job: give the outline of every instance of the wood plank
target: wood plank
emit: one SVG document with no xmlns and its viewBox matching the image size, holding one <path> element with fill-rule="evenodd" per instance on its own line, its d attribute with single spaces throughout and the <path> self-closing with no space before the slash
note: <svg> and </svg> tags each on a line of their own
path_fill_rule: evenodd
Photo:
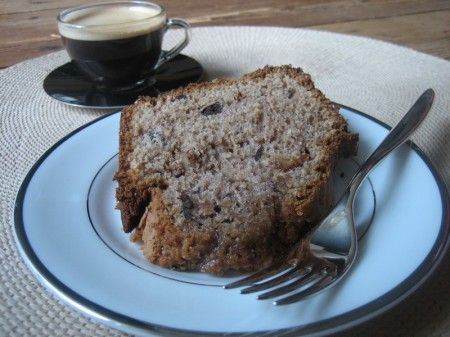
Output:
<svg viewBox="0 0 450 337">
<path fill-rule="evenodd" d="M 259 25 L 301 27 L 342 22 L 349 22 L 358 20 L 380 18 L 434 11 L 450 9 L 450 1 L 439 1 L 336 1 L 325 3 L 281 2 L 275 2 L 272 6 L 268 3 L 261 4 L 249 7 L 243 6 L 232 6 L 222 7 L 216 11 L 210 9 L 206 14 L 192 15 L 187 16 L 192 23 L 203 25 L 232 24 Z"/>
<path fill-rule="evenodd" d="M 192 12 L 199 13 L 208 13 L 214 11 L 230 10 L 235 11 L 241 8 L 249 8 L 261 6 L 268 7 L 266 6 L 275 7 L 282 3 L 311 4 L 319 4 L 326 5 L 331 2 L 342 1 L 340 0 L 322 0 L 318 1 L 310 0 L 296 0 L 290 1 L 268 0 L 256 0 L 243 2 L 238 0 L 231 0 L 219 2 L 214 2 L 202 0 L 191 0 L 187 1 L 179 0 L 158 0 L 157 2 L 163 6 L 171 13 L 183 12 L 187 9 Z M 5 14 L 27 13 L 48 10 L 52 10 L 56 12 L 61 9 L 93 3 L 96 1 L 88 0 L 18 0 L 14 1 L 6 0 L 0 0 L 0 15 Z"/>
<path fill-rule="evenodd" d="M 169 15 L 188 18 L 194 23 L 215 24 L 263 24 L 260 20 L 275 20 L 279 25 L 298 26 L 304 26 L 358 20 L 369 18 L 376 18 L 450 9 L 450 2 L 446 0 L 431 0 L 427 1 L 417 0 L 410 1 L 404 0 L 389 1 L 383 0 L 360 1 L 342 0 L 323 0 L 319 1 L 305 0 L 284 1 L 274 0 L 243 1 L 234 0 L 206 5 L 206 0 L 174 1 L 163 0 L 159 2 L 166 7 Z M 24 5 L 25 0 L 13 1 L 0 0 L 4 3 L 0 10 L 0 18 L 6 22 L 15 22 L 15 14 L 24 14 L 29 17 L 56 17 L 60 9 L 91 2 L 91 0 L 84 0 L 80 1 L 72 0 L 55 1 L 49 0 L 39 1 Z M 286 16 L 290 17 L 289 22 L 284 21 Z"/>
<path fill-rule="evenodd" d="M 443 9 L 447 9 L 450 5 L 448 0 L 431 0 L 427 1 L 417 0 L 410 1 L 406 0 L 371 0 L 367 1 L 361 0 L 321 0 L 317 1 L 311 0 L 292 0 L 288 1 L 272 0 L 255 0 L 251 1 L 231 0 L 219 2 L 214 2 L 203 0 L 161 0 L 157 2 L 162 4 L 168 11 L 170 15 L 192 16 L 191 12 L 194 16 L 221 17 L 236 13 L 263 9 L 275 13 L 287 11 L 295 15 L 307 16 L 308 12 L 325 12 L 342 15 L 351 15 L 362 12 L 373 17 L 398 15 Z M 29 13 L 48 10 L 55 13 L 61 9 L 91 3 L 92 0 L 19 0 L 14 1 L 0 0 L 0 15 L 6 14 Z M 343 13 L 336 13 L 336 9 L 341 11 Z"/>
<path fill-rule="evenodd" d="M 382 40 L 391 42 L 408 47 L 450 60 L 450 11 L 440 11 L 438 12 L 425 13 L 379 19 L 357 21 L 333 24 L 313 26 L 314 29 L 366 36 Z"/>
<path fill-rule="evenodd" d="M 0 0 L 0 15 L 4 14 L 23 13 L 27 13 L 39 11 L 49 10 L 54 10 L 58 13 L 62 9 L 71 7 L 78 6 L 84 3 L 92 3 L 95 1 L 83 0 L 78 1 L 76 0 L 17 0 L 13 1 L 9 0 Z"/>
<path fill-rule="evenodd" d="M 0 45 L 0 55 L 2 55 L 0 61 L 0 69 L 5 68 L 19 62 L 36 57 L 42 56 L 63 49 L 63 48 L 58 38 L 56 41 L 39 41 L 31 43 Z"/>
</svg>

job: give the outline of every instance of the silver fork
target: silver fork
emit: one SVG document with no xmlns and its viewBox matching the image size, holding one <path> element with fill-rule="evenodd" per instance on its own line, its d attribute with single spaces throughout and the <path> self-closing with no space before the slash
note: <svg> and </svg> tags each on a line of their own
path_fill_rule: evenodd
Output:
<svg viewBox="0 0 450 337">
<path fill-rule="evenodd" d="M 406 114 L 390 132 L 383 141 L 361 167 L 353 177 L 349 185 L 335 207 L 324 220 L 319 223 L 311 233 L 294 247 L 288 257 L 276 262 L 272 265 L 238 281 L 225 285 L 225 289 L 244 287 L 240 292 L 244 294 L 266 291 L 259 295 L 257 299 L 270 299 L 288 295 L 274 301 L 275 306 L 293 303 L 320 292 L 335 284 L 344 277 L 354 263 L 358 249 L 358 240 L 354 220 L 354 202 L 358 189 L 371 170 L 382 160 L 395 149 L 406 141 L 409 136 L 423 121 L 431 107 L 434 97 L 433 89 L 427 89 L 419 98 Z M 329 229 L 333 230 L 331 237 Z"/>
</svg>

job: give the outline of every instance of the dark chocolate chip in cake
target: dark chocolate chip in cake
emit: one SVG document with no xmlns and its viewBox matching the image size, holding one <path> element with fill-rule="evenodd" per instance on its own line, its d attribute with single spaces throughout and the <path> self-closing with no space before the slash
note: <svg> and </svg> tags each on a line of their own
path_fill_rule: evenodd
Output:
<svg viewBox="0 0 450 337">
<path fill-rule="evenodd" d="M 219 114 L 222 112 L 223 107 L 221 103 L 217 102 L 213 103 L 214 104 L 209 105 L 202 109 L 201 114 L 205 116 L 207 116 Z"/>
<path fill-rule="evenodd" d="M 182 208 L 183 216 L 187 219 L 193 218 L 192 217 L 192 209 L 194 208 L 194 204 L 192 200 L 187 193 L 182 193 L 180 196 L 180 197 L 182 204 Z"/>
<path fill-rule="evenodd" d="M 261 145 L 256 152 L 255 157 L 254 157 L 256 161 L 259 161 L 260 160 L 263 153 L 263 146 Z"/>
</svg>

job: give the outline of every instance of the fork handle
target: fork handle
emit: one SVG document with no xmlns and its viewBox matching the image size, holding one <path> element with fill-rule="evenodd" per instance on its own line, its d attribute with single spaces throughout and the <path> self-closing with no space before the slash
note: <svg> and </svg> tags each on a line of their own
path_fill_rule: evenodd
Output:
<svg viewBox="0 0 450 337">
<path fill-rule="evenodd" d="M 390 153 L 406 141 L 411 134 L 421 123 L 424 120 L 430 109 L 435 95 L 433 89 L 427 89 L 417 100 L 405 115 L 389 133 L 376 149 L 364 163 L 353 177 L 349 186 L 350 198 L 347 200 L 352 200 L 352 194 L 356 193 L 361 183 L 373 168 Z"/>
</svg>

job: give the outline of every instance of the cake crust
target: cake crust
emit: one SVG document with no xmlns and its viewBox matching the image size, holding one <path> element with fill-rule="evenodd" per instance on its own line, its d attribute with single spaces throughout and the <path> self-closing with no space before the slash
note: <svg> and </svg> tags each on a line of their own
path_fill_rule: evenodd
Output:
<svg viewBox="0 0 450 337">
<path fill-rule="evenodd" d="M 228 270 L 249 271 L 259 269 L 272 263 L 274 258 L 284 255 L 330 209 L 332 201 L 332 172 L 339 157 L 355 155 L 358 136 L 347 131 L 347 123 L 338 113 L 339 108 L 325 97 L 314 85 L 309 75 L 299 69 L 288 66 L 274 67 L 267 66 L 236 80 L 215 80 L 211 82 L 195 84 L 166 93 L 158 97 L 142 97 L 135 104 L 124 109 L 120 120 L 119 169 L 114 178 L 118 181 L 116 196 L 125 233 L 134 231 L 131 238 L 143 241 L 143 253 L 148 260 L 161 266 L 185 270 L 199 270 L 216 274 L 221 274 Z M 307 147 L 294 153 L 275 151 L 277 140 L 286 136 L 273 134 L 266 130 L 259 131 L 270 135 L 263 138 L 257 131 L 250 140 L 253 156 L 250 164 L 259 169 L 273 170 L 273 176 L 263 181 L 265 189 L 261 192 L 253 186 L 245 186 L 250 192 L 246 194 L 238 190 L 233 197 L 222 197 L 231 193 L 227 188 L 227 183 L 236 187 L 235 178 L 227 172 L 233 169 L 210 165 L 205 159 L 204 148 L 197 147 L 183 151 L 182 144 L 169 148 L 164 142 L 164 131 L 157 131 L 160 124 L 149 122 L 150 127 L 138 125 L 137 120 L 147 113 L 149 120 L 168 105 L 186 113 L 191 113 L 193 119 L 200 115 L 211 120 L 220 120 L 222 114 L 230 115 L 229 107 L 245 98 L 241 89 L 272 80 L 277 82 L 281 92 L 288 99 L 296 99 L 288 84 L 285 89 L 282 83 L 288 79 L 293 87 L 301 89 L 313 106 L 310 119 L 314 117 L 314 127 L 323 133 L 322 137 L 306 140 Z M 155 152 L 153 161 L 149 160 L 136 159 L 137 138 L 149 133 L 152 140 L 157 142 L 162 151 L 172 151 L 172 161 L 166 160 L 162 171 L 158 171 L 159 153 Z M 223 149 L 243 151 L 228 137 L 214 136 L 206 149 L 217 152 L 218 146 L 222 149 L 219 154 L 215 153 L 217 161 L 224 161 Z M 193 104 L 189 105 L 192 98 L 212 92 L 216 95 L 209 104 L 199 106 L 194 115 L 191 111 Z M 208 180 L 203 190 L 194 195 L 195 190 L 185 186 L 199 186 L 190 180 L 200 179 L 207 174 L 214 175 L 214 180 Z M 216 92 L 238 86 L 228 104 L 218 101 Z M 210 185 L 220 180 L 221 203 L 209 197 Z M 269 114 L 256 112 L 249 117 L 257 124 Z M 236 210 L 237 200 L 245 195 L 246 210 Z M 300 184 L 295 179 L 305 171 L 308 178 Z M 188 179 L 193 166 L 204 173 L 195 173 L 194 179 Z M 217 132 L 224 123 L 210 126 Z M 183 130 L 186 134 L 192 132 L 192 138 L 198 139 L 193 130 Z M 327 125 L 325 132 L 320 129 L 320 122 Z M 309 153 L 308 146 L 313 148 L 315 153 Z M 281 110 L 275 104 L 272 111 Z M 252 113 L 259 107 L 247 109 Z M 284 126 L 284 132 L 289 131 L 289 126 Z M 230 212 L 232 219 L 224 218 Z M 188 102 L 177 106 L 178 101 Z M 214 158 L 207 157 L 211 163 Z M 275 118 L 272 124 L 279 122 Z"/>
</svg>

